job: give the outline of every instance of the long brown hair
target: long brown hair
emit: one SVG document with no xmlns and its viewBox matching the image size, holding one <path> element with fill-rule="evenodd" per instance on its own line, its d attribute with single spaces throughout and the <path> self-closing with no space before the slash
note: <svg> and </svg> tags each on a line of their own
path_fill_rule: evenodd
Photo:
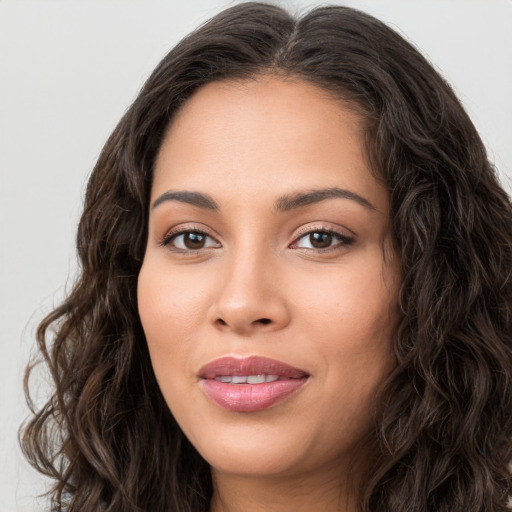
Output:
<svg viewBox="0 0 512 512">
<path fill-rule="evenodd" d="M 394 340 L 397 366 L 384 392 L 373 435 L 379 454 L 362 492 L 361 510 L 385 512 L 505 512 L 512 481 L 507 465 L 512 457 L 512 206 L 498 180 L 477 132 L 449 86 L 418 51 L 383 23 L 361 12 L 343 7 L 318 7 L 296 20 L 279 7 L 250 2 L 227 9 L 184 39 L 159 64 L 107 142 L 89 180 L 77 238 L 81 274 L 67 299 L 40 323 L 37 333 L 39 348 L 54 381 L 54 392 L 46 404 L 37 410 L 21 432 L 21 445 L 32 464 L 55 481 L 51 493 L 53 510 L 75 512 L 196 512 L 208 510 L 212 489 L 209 468 L 179 429 L 160 393 L 152 369 L 136 306 L 137 278 L 145 250 L 148 203 L 154 162 L 167 126 L 182 104 L 201 86 L 214 80 L 248 78 L 264 74 L 295 77 L 311 82 L 354 105 L 365 115 L 369 158 L 376 175 L 385 181 L 390 191 L 395 244 L 401 258 L 403 281 L 400 292 L 401 322 Z"/>
</svg>

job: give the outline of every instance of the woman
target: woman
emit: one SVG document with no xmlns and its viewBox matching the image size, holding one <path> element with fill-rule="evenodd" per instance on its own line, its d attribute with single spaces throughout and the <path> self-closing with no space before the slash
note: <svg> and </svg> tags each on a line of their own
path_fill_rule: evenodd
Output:
<svg viewBox="0 0 512 512">
<path fill-rule="evenodd" d="M 512 337 L 512 208 L 499 184 L 477 132 L 450 88 L 417 51 L 384 24 L 360 12 L 343 7 L 319 7 L 297 21 L 277 7 L 249 2 L 226 10 L 186 38 L 160 63 L 107 143 L 90 179 L 78 235 L 81 275 L 68 299 L 42 322 L 37 333 L 40 347 L 55 381 L 55 394 L 25 428 L 22 443 L 30 461 L 57 481 L 52 492 L 55 510 L 84 511 L 329 510 L 344 511 L 505 511 L 510 490 Z"/>
</svg>

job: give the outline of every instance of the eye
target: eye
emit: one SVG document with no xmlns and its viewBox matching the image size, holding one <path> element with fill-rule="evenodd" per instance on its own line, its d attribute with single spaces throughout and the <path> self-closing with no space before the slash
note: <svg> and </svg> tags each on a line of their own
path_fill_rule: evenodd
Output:
<svg viewBox="0 0 512 512">
<path fill-rule="evenodd" d="M 292 248 L 298 248 L 316 250 L 320 250 L 334 248 L 345 245 L 349 245 L 353 243 L 355 239 L 330 230 L 313 230 L 315 231 L 310 231 L 301 236 L 292 244 Z"/>
<path fill-rule="evenodd" d="M 219 243 L 206 233 L 196 230 L 188 230 L 169 234 L 162 242 L 162 246 L 169 246 L 173 249 L 181 251 L 190 251 L 199 250 L 212 247 L 220 247 Z"/>
</svg>

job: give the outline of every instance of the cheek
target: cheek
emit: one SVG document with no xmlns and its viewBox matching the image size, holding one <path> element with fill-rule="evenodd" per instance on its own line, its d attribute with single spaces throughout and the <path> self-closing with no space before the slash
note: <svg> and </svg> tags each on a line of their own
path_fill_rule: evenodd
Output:
<svg viewBox="0 0 512 512">
<path fill-rule="evenodd" d="M 138 308 L 150 355 L 154 372 L 157 380 L 168 404 L 174 400 L 169 394 L 170 390 L 180 389 L 182 382 L 176 381 L 177 370 L 185 366 L 189 356 L 190 333 L 194 332 L 198 316 L 197 310 L 199 299 L 197 291 L 180 283 L 178 275 L 173 279 L 168 272 L 158 271 L 158 266 L 153 265 L 149 262 L 145 262 L 141 270 L 138 281 Z M 181 390 L 182 395 L 187 390 Z"/>
<path fill-rule="evenodd" d="M 157 267 L 148 262 L 142 266 L 138 281 L 138 307 L 141 320 L 151 350 L 153 346 L 171 347 L 171 340 L 182 340 L 184 335 L 194 329 L 200 317 L 200 312 L 204 303 L 204 293 L 196 288 L 183 272 L 170 273 L 168 269 L 159 273 Z"/>
<path fill-rule="evenodd" d="M 398 286 L 390 272 L 382 273 L 382 260 L 374 265 L 355 266 L 345 269 L 341 268 L 322 284 L 317 280 L 302 285 L 296 296 L 296 308 L 306 312 L 302 317 L 301 331 L 305 334 L 304 343 L 314 339 L 314 346 L 310 346 L 321 358 L 328 385 L 334 394 L 349 393 L 352 401 L 356 402 L 369 400 L 382 381 L 396 365 L 392 340 L 399 319 L 397 303 Z M 352 390 L 346 389 L 347 384 Z"/>
<path fill-rule="evenodd" d="M 139 276 L 137 293 L 139 314 L 145 335 L 152 364 L 155 375 L 168 406 L 173 408 L 182 406 L 183 398 L 189 395 L 192 380 L 183 378 L 185 368 L 189 368 L 190 347 L 193 340 L 190 334 L 197 331 L 198 310 L 200 301 L 200 294 L 191 286 L 187 286 L 178 272 L 174 276 L 158 262 L 157 258 L 148 258 L 143 265 Z"/>
<path fill-rule="evenodd" d="M 295 291 L 295 308 L 304 312 L 303 319 L 320 337 L 340 337 L 347 342 L 374 344 L 376 338 L 389 338 L 397 323 L 398 311 L 397 301 L 398 287 L 390 271 L 382 268 L 382 261 L 376 261 L 374 265 L 354 265 L 340 268 L 320 278 L 317 274 L 307 278 L 303 277 Z"/>
</svg>

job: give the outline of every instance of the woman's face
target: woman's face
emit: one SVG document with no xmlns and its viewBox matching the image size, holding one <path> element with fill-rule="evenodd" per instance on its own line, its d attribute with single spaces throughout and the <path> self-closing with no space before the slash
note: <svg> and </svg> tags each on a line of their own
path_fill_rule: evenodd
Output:
<svg viewBox="0 0 512 512">
<path fill-rule="evenodd" d="M 138 283 L 139 310 L 156 376 L 168 406 L 188 438 L 216 472 L 240 475 L 289 475 L 329 468 L 338 468 L 350 458 L 357 442 L 372 426 L 372 400 L 394 365 L 392 338 L 397 322 L 398 259 L 392 248 L 387 190 L 368 171 L 361 122 L 356 114 L 312 84 L 263 77 L 254 81 L 210 83 L 199 90 L 185 105 L 169 128 L 157 160 L 151 195 L 148 243 Z"/>
</svg>

